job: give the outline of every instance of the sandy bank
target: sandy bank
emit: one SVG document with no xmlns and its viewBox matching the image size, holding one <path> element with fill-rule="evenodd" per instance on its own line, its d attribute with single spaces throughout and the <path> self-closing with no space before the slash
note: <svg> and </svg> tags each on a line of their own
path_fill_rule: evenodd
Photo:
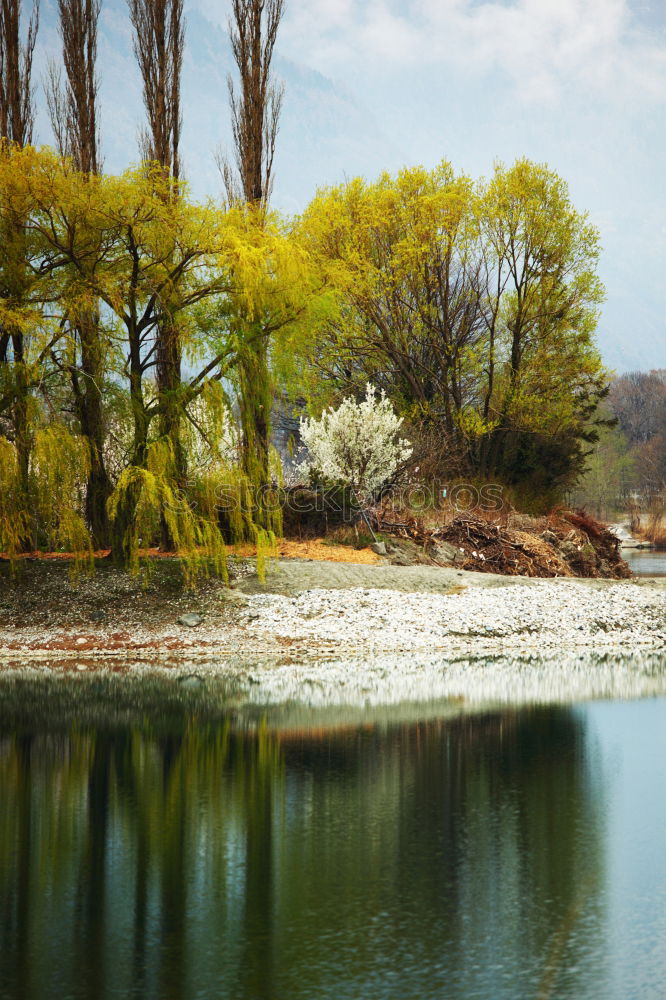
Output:
<svg viewBox="0 0 666 1000">
<path fill-rule="evenodd" d="M 538 587 L 546 583 L 564 587 L 577 584 L 592 589 L 603 589 L 611 587 L 644 587 L 662 592 L 666 601 L 666 578 L 637 578 L 617 581 L 599 578 L 562 578 L 546 580 L 540 578 L 502 575 L 426 565 L 416 566 L 368 565 L 329 563 L 301 560 L 281 561 L 276 571 L 270 571 L 265 584 L 261 585 L 253 574 L 239 581 L 236 588 L 241 593 L 249 594 L 270 593 L 294 596 L 303 591 L 316 588 L 345 590 L 357 587 L 400 591 L 406 593 L 448 593 L 461 587 L 489 588 L 522 586 L 527 587 Z"/>
</svg>

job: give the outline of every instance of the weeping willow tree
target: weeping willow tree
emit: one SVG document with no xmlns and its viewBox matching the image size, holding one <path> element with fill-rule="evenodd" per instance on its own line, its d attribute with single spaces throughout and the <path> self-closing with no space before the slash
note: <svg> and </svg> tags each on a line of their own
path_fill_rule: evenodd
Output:
<svg viewBox="0 0 666 1000">
<path fill-rule="evenodd" d="M 180 152 L 179 148 L 182 125 L 180 88 L 185 35 L 182 0 L 129 0 L 130 17 L 134 31 L 134 51 L 141 72 L 146 121 L 140 140 L 142 159 L 148 164 L 157 164 L 168 178 L 178 181 L 181 174 Z M 155 382 L 161 398 L 160 434 L 168 443 L 168 463 L 164 470 L 176 488 L 183 488 L 187 478 L 187 457 L 182 441 L 182 411 L 181 398 L 183 340 L 177 316 L 169 310 L 169 291 L 167 286 L 162 295 L 162 320 L 155 330 Z M 176 540 L 170 535 L 168 521 L 162 520 L 162 546 L 167 549 L 174 546 Z M 178 184 L 174 183 L 167 189 L 172 197 L 178 197 Z"/>
<path fill-rule="evenodd" d="M 52 154 L 42 152 L 27 181 L 34 203 L 30 221 L 31 236 L 41 244 L 41 270 L 57 282 L 59 306 L 71 315 L 94 299 L 99 300 L 109 341 L 110 378 L 126 386 L 130 424 L 128 454 L 109 501 L 113 555 L 120 564 L 136 570 L 139 548 L 151 547 L 156 522 L 166 524 L 175 551 L 182 556 L 189 581 L 206 565 L 222 573 L 222 540 L 255 540 L 261 549 L 271 544 L 280 519 L 275 504 L 270 520 L 260 515 L 265 508 L 260 480 L 227 468 L 224 474 L 240 493 L 238 516 L 225 514 L 198 496 L 194 502 L 173 477 L 175 458 L 171 440 L 161 432 L 166 402 L 155 381 L 159 352 L 159 332 L 167 318 L 177 320 L 188 372 L 179 389 L 181 420 L 201 396 L 211 400 L 214 386 L 235 380 L 245 342 L 228 318 L 238 302 L 250 317 L 270 310 L 272 325 L 261 330 L 264 338 L 287 324 L 303 300 L 307 263 L 278 224 L 259 223 L 241 207 L 224 211 L 212 204 L 194 204 L 180 181 L 177 198 L 171 196 L 175 181 L 160 169 L 131 171 L 119 177 L 84 175 Z M 67 349 L 63 336 L 51 352 L 55 356 Z"/>
<path fill-rule="evenodd" d="M 35 504 L 39 534 L 46 548 L 53 551 L 62 550 L 74 555 L 73 573 L 82 568 L 90 570 L 93 565 L 93 551 L 91 535 L 85 520 L 86 487 L 90 474 L 91 461 L 89 444 L 83 437 L 73 434 L 63 425 L 54 424 L 40 429 L 35 433 L 35 442 L 32 460 L 31 478 L 32 494 Z"/>
<path fill-rule="evenodd" d="M 147 468 L 132 466 L 124 470 L 109 501 L 109 512 L 116 531 L 116 556 L 123 565 L 135 574 L 140 570 L 139 556 L 141 541 L 159 535 L 161 523 L 165 522 L 177 552 L 181 557 L 185 583 L 190 587 L 202 573 L 212 572 L 227 578 L 226 550 L 223 538 L 215 519 L 208 511 L 197 512 L 186 497 L 170 485 L 170 473 L 173 461 L 168 442 L 158 441 L 148 447 Z"/>
<path fill-rule="evenodd" d="M 87 441 L 59 423 L 34 428 L 28 476 L 28 503 L 20 470 L 19 452 L 15 444 L 0 438 L 0 551 L 15 570 L 17 558 L 29 539 L 31 547 L 51 551 L 64 551 L 73 555 L 72 574 L 76 576 L 82 570 L 92 569 L 93 553 L 91 536 L 84 518 L 86 481 L 90 470 L 90 456 Z"/>
<path fill-rule="evenodd" d="M 267 557 L 277 558 L 276 531 L 256 522 L 255 488 L 242 468 L 242 434 L 232 415 L 229 399 L 220 382 L 210 382 L 203 391 L 185 410 L 187 420 L 186 445 L 190 463 L 189 497 L 194 506 L 211 520 L 215 516 L 225 542 L 232 545 L 249 540 L 256 545 L 258 575 L 263 580 Z M 279 520 L 279 509 L 274 520 Z"/>
<path fill-rule="evenodd" d="M 0 553 L 8 559 L 13 570 L 16 564 L 16 559 L 29 530 L 29 523 L 19 471 L 18 455 L 15 446 L 5 438 L 0 437 Z"/>
<path fill-rule="evenodd" d="M 100 0 L 57 0 L 65 81 L 63 86 L 60 69 L 55 62 L 51 63 L 47 96 L 49 112 L 58 150 L 62 156 L 69 156 L 81 174 L 97 174 L 101 168 L 98 104 L 98 80 L 96 71 L 98 23 L 101 7 Z M 109 526 L 106 503 L 111 491 L 111 483 L 104 461 L 104 447 L 106 432 L 103 394 L 107 344 L 102 325 L 98 302 L 91 297 L 90 303 L 80 303 L 66 319 L 71 348 L 64 370 L 68 376 L 80 430 L 89 443 L 90 465 L 86 495 L 86 515 L 97 548 L 105 548 L 109 543 Z"/>
<path fill-rule="evenodd" d="M 232 431 L 231 407 L 237 414 L 253 390 L 242 363 L 249 340 L 234 322 L 239 308 L 258 325 L 262 343 L 280 336 L 305 317 L 318 289 L 307 255 L 277 217 L 265 215 L 260 221 L 242 205 L 228 209 L 192 202 L 183 183 L 178 181 L 178 198 L 170 196 L 175 182 L 160 169 L 130 171 L 118 177 L 77 171 L 73 162 L 50 151 L 12 147 L 11 160 L 0 160 L 0 218 L 21 218 L 21 261 L 28 261 L 28 292 L 18 304 L 5 295 L 0 301 L 0 321 L 29 326 L 29 429 L 34 444 L 44 427 L 71 428 L 75 416 L 69 374 L 76 365 L 77 341 L 71 332 L 96 302 L 107 365 L 103 386 L 105 411 L 114 418 L 104 450 L 113 489 L 108 502 L 113 556 L 120 565 L 137 570 L 141 551 L 157 545 L 165 524 L 174 550 L 182 559 L 188 584 L 206 570 L 225 574 L 225 545 L 247 540 L 258 544 L 260 568 L 280 529 L 280 507 L 267 492 L 279 479 L 279 461 L 269 451 L 261 473 L 245 463 L 242 434 L 232 455 L 223 441 Z M 16 550 L 16 532 L 29 523 L 31 537 L 40 532 L 40 544 L 69 547 L 87 560 L 91 542 L 82 529 L 92 527 L 86 504 L 87 489 L 64 479 L 44 480 L 43 468 L 48 446 L 83 477 L 92 457 L 58 431 L 39 445 L 40 482 L 61 499 L 68 492 L 82 502 L 83 520 L 39 510 L 33 495 L 39 484 L 28 468 L 22 516 L 17 509 L 15 475 L 22 475 L 19 449 L 13 437 L 5 435 L 13 451 L 4 450 L 7 508 L 13 507 L 11 531 L 7 510 L 3 515 L 3 549 Z M 156 378 L 160 331 L 167 312 L 178 324 L 186 367 L 178 395 L 184 448 L 207 448 L 207 460 L 182 486 L 172 472 L 177 461 L 170 437 L 162 432 L 166 400 Z M 0 272 L 9 274 L 16 258 L 8 241 L 0 246 Z M 3 383 L 0 400 L 13 398 L 11 386 Z"/>
<path fill-rule="evenodd" d="M 0 435 L 11 448 L 13 459 L 9 462 L 9 447 L 5 447 L 5 472 L 9 475 L 7 463 L 16 465 L 16 481 L 13 474 L 3 481 L 8 492 L 5 498 L 6 510 L 10 502 L 14 509 L 13 524 L 25 532 L 20 541 L 13 540 L 21 550 L 31 547 L 31 506 L 30 469 L 38 407 L 36 397 L 38 386 L 45 390 L 50 377 L 46 364 L 51 347 L 61 334 L 44 315 L 44 304 L 55 296 L 50 274 L 40 273 L 41 249 L 28 224 L 34 208 L 34 198 L 30 188 L 30 177 L 39 158 L 33 149 L 3 140 L 0 144 Z"/>
<path fill-rule="evenodd" d="M 28 253 L 20 219 L 12 218 L 13 213 L 4 211 L 0 236 L 2 303 L 0 307 L 0 385 L 0 415 L 5 433 L 10 437 L 16 448 L 19 478 L 26 505 L 28 492 L 28 476 L 31 446 L 30 411 L 29 333 L 28 310 L 26 306 L 29 284 L 26 258 Z M 11 150 L 6 145 L 0 152 L 0 156 L 11 157 Z"/>
<path fill-rule="evenodd" d="M 326 309 L 329 279 L 320 269 L 297 232 L 276 214 L 267 210 L 259 216 L 253 206 L 238 204 L 233 211 L 248 241 L 253 247 L 259 265 L 235 282 L 231 292 L 220 305 L 222 312 L 212 318 L 212 324 L 225 324 L 234 359 L 226 374 L 240 422 L 240 432 L 236 451 L 239 465 L 251 494 L 254 524 L 263 528 L 269 537 L 282 535 L 282 511 L 277 499 L 282 482 L 281 458 L 271 443 L 271 410 L 274 393 L 274 363 L 278 357 L 282 359 L 289 353 L 289 345 L 307 337 L 311 319 Z"/>
</svg>

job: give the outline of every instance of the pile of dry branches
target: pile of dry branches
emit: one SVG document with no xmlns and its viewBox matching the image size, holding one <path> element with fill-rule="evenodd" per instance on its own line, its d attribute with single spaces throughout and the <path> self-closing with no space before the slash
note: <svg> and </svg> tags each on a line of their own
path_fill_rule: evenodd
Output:
<svg viewBox="0 0 666 1000">
<path fill-rule="evenodd" d="M 501 520 L 473 513 L 460 513 L 447 523 L 428 525 L 414 515 L 376 508 L 372 517 L 374 529 L 395 538 L 403 538 L 418 543 L 436 564 L 456 564 L 461 568 L 494 573 L 535 577 L 557 577 L 568 576 L 624 578 L 632 575 L 619 553 L 619 541 L 605 526 L 582 511 L 557 510 L 543 518 L 533 518 L 514 513 L 503 514 Z"/>
</svg>

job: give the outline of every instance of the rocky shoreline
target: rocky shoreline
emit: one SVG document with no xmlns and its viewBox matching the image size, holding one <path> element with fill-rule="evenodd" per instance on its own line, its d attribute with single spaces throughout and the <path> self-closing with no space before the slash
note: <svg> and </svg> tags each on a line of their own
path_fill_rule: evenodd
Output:
<svg viewBox="0 0 666 1000">
<path fill-rule="evenodd" d="M 430 567 L 402 567 L 305 563 L 282 563 L 263 586 L 250 574 L 240 574 L 232 591 L 215 584 L 203 592 L 161 600 L 157 593 L 152 604 L 122 580 L 112 602 L 100 581 L 80 585 L 43 613 L 22 606 L 18 597 L 5 602 L 0 631 L 0 664 L 27 660 L 49 664 L 84 660 L 91 665 L 129 657 L 150 657 L 156 660 L 178 657 L 242 656 L 257 659 L 292 654 L 337 656 L 438 651 L 479 654 L 489 650 L 530 650 L 666 648 L 666 580 L 627 581 L 513 578 Z"/>
<path fill-rule="evenodd" d="M 499 705 L 566 703 L 591 698 L 632 698 L 666 695 L 666 579 L 619 581 L 503 577 L 444 568 L 320 563 L 283 560 L 261 586 L 248 565 L 237 576 L 232 590 L 213 580 L 195 593 L 170 592 L 165 579 L 145 585 L 108 571 L 74 585 L 58 568 L 38 576 L 42 590 L 18 586 L 0 591 L 0 696 L 3 702 L 50 712 L 55 705 L 66 716 L 94 711 L 100 719 L 135 712 L 148 703 L 159 716 L 160 705 L 175 704 L 234 716 L 240 725 L 306 726 L 368 722 L 433 710 L 438 716 L 485 710 Z"/>
<path fill-rule="evenodd" d="M 483 588 L 471 586 L 450 594 L 411 593 L 357 588 L 346 590 L 313 589 L 294 597 L 267 594 L 254 596 L 245 613 L 249 635 L 258 640 L 275 637 L 293 643 L 310 641 L 335 645 L 339 650 L 412 651 L 482 646 L 555 648 L 590 647 L 666 646 L 666 593 L 658 588 L 612 586 L 593 589 L 583 583 L 567 581 L 566 585 L 538 580 L 522 586 Z"/>
<path fill-rule="evenodd" d="M 195 712 L 199 718 L 225 717 L 243 728 L 262 726 L 300 731 L 332 726 L 373 725 L 490 711 L 509 706 L 567 704 L 592 699 L 631 699 L 666 696 L 666 674 L 663 650 L 639 648 L 624 656 L 620 651 L 581 648 L 566 650 L 509 650 L 489 652 L 369 653 L 341 658 L 309 651 L 285 656 L 264 656 L 259 660 L 238 656 L 221 657 L 213 651 L 159 658 L 136 656 L 93 664 L 86 660 L 51 662 L 48 670 L 42 660 L 30 658 L 4 664 L 0 672 L 0 711 L 32 723 L 41 718 L 64 723 L 87 721 L 106 726 L 161 718 L 166 713 Z"/>
</svg>

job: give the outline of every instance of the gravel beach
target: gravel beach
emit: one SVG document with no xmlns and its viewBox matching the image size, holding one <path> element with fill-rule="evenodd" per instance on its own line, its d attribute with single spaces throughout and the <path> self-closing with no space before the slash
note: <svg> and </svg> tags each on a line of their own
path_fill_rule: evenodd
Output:
<svg viewBox="0 0 666 1000">
<path fill-rule="evenodd" d="M 568 582 L 567 586 L 544 581 L 533 582 L 528 586 L 484 588 L 471 587 L 454 594 L 405 593 L 389 590 L 355 588 L 351 590 L 312 589 L 292 598 L 278 595 L 254 595 L 246 613 L 249 634 L 257 638 L 273 636 L 294 641 L 310 640 L 334 644 L 343 649 L 399 650 L 406 651 L 482 645 L 551 647 L 666 645 L 666 603 L 664 591 L 646 588 L 614 586 L 595 590 L 581 583 Z"/>
<path fill-rule="evenodd" d="M 313 710 L 322 724 L 352 718 L 375 720 L 382 705 L 409 716 L 413 703 L 455 713 L 501 704 L 564 702 L 600 697 L 630 698 L 666 694 L 666 579 L 625 581 L 511 578 L 430 567 L 395 567 L 283 561 L 263 586 L 249 573 L 239 575 L 231 591 L 215 583 L 195 593 L 166 595 L 164 588 L 143 591 L 124 576 L 93 577 L 75 585 L 56 573 L 42 592 L 5 591 L 0 636 L 0 680 L 5 698 L 15 689 L 22 704 L 27 683 L 68 678 L 65 688 L 36 689 L 35 702 L 74 707 L 87 689 L 96 699 L 100 692 L 85 685 L 111 684 L 107 694 L 114 702 L 141 705 L 146 684 L 167 685 L 177 699 L 202 697 L 233 711 L 269 711 L 276 724 L 314 724 Z"/>
<path fill-rule="evenodd" d="M 259 656 L 294 650 L 340 656 L 367 653 L 449 650 L 476 652 L 507 649 L 666 648 L 666 580 L 638 580 L 626 581 L 510 578 L 438 568 L 324 564 L 293 561 L 281 563 L 262 586 L 250 575 L 240 576 L 233 591 L 217 586 L 164 601 L 154 598 L 148 610 L 141 607 L 141 591 L 132 592 L 124 579 L 111 604 L 111 580 L 99 596 L 100 581 L 94 577 L 61 594 L 60 604 L 50 604 L 48 614 L 39 616 L 44 600 L 26 611 L 17 595 L 13 606 L 8 602 L 0 630 L 0 662 L 20 656 L 48 660 L 84 655 L 102 658 L 143 651 L 157 658 L 177 653 Z M 103 609 L 90 612 L 93 599 Z"/>
</svg>

